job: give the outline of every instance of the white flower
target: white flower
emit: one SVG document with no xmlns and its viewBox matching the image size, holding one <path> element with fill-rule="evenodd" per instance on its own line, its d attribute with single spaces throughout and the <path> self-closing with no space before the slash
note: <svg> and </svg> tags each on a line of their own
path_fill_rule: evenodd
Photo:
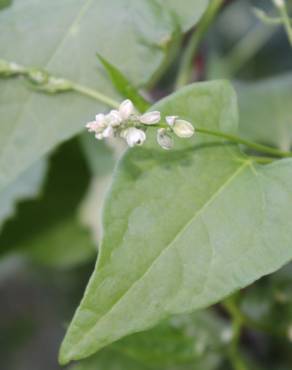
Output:
<svg viewBox="0 0 292 370">
<path fill-rule="evenodd" d="M 132 147 L 136 145 L 142 145 L 146 139 L 146 135 L 144 131 L 141 130 L 134 127 L 131 127 L 121 132 L 121 136 L 125 138 L 129 147 Z"/>
<path fill-rule="evenodd" d="M 171 136 L 170 136 L 165 128 L 159 128 L 157 132 L 157 141 L 160 146 L 164 149 L 168 150 L 172 148 L 173 146 L 173 140 Z"/>
<path fill-rule="evenodd" d="M 127 99 L 120 104 L 119 109 L 119 113 L 121 120 L 127 120 L 135 111 L 133 103 L 132 104 L 131 100 Z"/>
<path fill-rule="evenodd" d="M 139 117 L 139 121 L 144 124 L 150 125 L 155 124 L 159 122 L 161 118 L 161 115 L 159 111 L 151 111 L 153 112 L 148 112 L 144 114 Z"/>
<path fill-rule="evenodd" d="M 117 127 L 121 124 L 122 120 L 121 116 L 119 112 L 120 111 L 115 110 L 111 110 L 111 111 L 106 117 L 109 124 L 114 127 Z"/>
<path fill-rule="evenodd" d="M 166 119 L 167 124 L 171 127 L 173 127 L 175 122 L 178 117 L 179 116 L 167 116 Z"/>
</svg>

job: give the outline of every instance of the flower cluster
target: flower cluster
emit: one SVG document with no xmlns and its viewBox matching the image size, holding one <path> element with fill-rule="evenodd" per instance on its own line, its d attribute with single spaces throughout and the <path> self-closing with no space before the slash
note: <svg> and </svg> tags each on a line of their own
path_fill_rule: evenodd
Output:
<svg viewBox="0 0 292 370">
<path fill-rule="evenodd" d="M 168 116 L 165 118 L 166 122 L 164 125 L 159 123 L 161 120 L 161 113 L 157 111 L 148 112 L 141 115 L 136 110 L 132 102 L 128 99 L 121 103 L 117 110 L 112 110 L 107 114 L 97 114 L 94 121 L 87 123 L 86 126 L 89 132 L 93 132 L 96 138 L 100 140 L 105 138 L 109 138 L 119 136 L 125 140 L 130 148 L 131 147 L 145 143 L 147 127 L 151 126 L 158 127 L 157 134 L 157 143 L 164 149 L 171 149 L 173 146 L 173 139 L 172 135 L 174 134 L 182 138 L 190 138 L 194 133 L 194 128 L 190 122 L 181 119 L 177 116 Z"/>
</svg>

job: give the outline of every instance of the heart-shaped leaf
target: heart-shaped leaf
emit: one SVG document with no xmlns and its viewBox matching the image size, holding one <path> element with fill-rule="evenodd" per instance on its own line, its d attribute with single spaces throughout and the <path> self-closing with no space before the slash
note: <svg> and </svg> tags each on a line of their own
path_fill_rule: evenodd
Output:
<svg viewBox="0 0 292 370">
<path fill-rule="evenodd" d="M 148 147 L 129 151 L 116 171 L 115 180 L 106 204 L 104 214 L 104 237 L 97 266 L 65 338 L 61 350 L 60 359 L 62 363 L 87 356 L 110 343 L 128 334 L 148 328 L 172 314 L 187 312 L 210 305 L 234 291 L 247 285 L 256 279 L 277 269 L 292 257 L 290 220 L 292 216 L 292 159 L 282 160 L 266 166 L 260 166 L 244 156 L 236 147 L 199 135 L 194 139 L 177 141 L 178 150 L 164 153 L 151 143 Z M 230 132 L 236 131 L 237 120 L 235 95 L 227 82 L 211 82 L 190 86 L 167 98 L 154 107 L 165 115 L 178 115 L 198 126 Z"/>
</svg>

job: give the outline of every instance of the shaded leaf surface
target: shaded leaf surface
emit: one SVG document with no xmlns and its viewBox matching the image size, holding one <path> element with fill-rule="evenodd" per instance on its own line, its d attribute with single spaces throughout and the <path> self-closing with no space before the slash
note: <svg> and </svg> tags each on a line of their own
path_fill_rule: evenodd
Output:
<svg viewBox="0 0 292 370">
<path fill-rule="evenodd" d="M 290 150 L 292 139 L 292 108 L 291 104 L 292 94 L 292 74 L 281 75 L 281 76 L 268 79 L 253 83 L 238 83 L 237 90 L 239 94 L 240 120 L 240 130 L 241 134 L 255 141 L 267 143 L 271 145 L 277 146 L 285 150 Z"/>
<path fill-rule="evenodd" d="M 71 141 L 60 148 L 52 157 L 45 186 L 41 195 L 38 200 L 22 202 L 18 207 L 17 216 L 6 223 L 0 236 L 0 253 L 19 252 L 40 263 L 57 267 L 69 267 L 95 257 L 96 250 L 87 230 L 81 226 L 78 217 L 78 208 L 83 197 L 87 190 L 89 179 L 89 173 L 76 141 Z"/>
<path fill-rule="evenodd" d="M 0 194 L 0 230 L 5 220 L 10 217 L 14 214 L 17 202 L 26 198 L 33 198 L 38 195 L 43 182 L 47 166 L 46 160 L 40 160 L 26 171 L 12 184 L 5 189 Z"/>
<path fill-rule="evenodd" d="M 220 351 L 224 345 L 221 338 L 225 326 L 222 321 L 211 312 L 206 311 L 190 315 L 177 316 L 167 321 L 148 331 L 132 335 L 119 341 L 106 349 L 73 367 L 74 370 L 91 369 L 95 370 L 100 368 L 113 369 L 120 368 L 124 370 L 129 369 L 135 369 L 170 370 L 174 369 L 181 370 L 186 370 L 195 368 L 207 370 L 216 369 L 222 359 Z"/>
</svg>

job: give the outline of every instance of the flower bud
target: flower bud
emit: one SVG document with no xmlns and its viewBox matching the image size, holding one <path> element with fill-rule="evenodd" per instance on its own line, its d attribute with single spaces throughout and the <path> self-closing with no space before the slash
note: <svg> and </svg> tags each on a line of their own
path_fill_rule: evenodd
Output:
<svg viewBox="0 0 292 370">
<path fill-rule="evenodd" d="M 192 137 L 195 131 L 193 125 L 189 122 L 184 120 L 178 119 L 176 119 L 173 128 L 174 133 L 179 137 L 183 138 L 187 138 Z"/>
<path fill-rule="evenodd" d="M 142 145 L 146 139 L 146 135 L 144 131 L 141 130 L 134 127 L 130 127 L 123 132 L 122 131 L 121 136 L 125 138 L 129 146 L 132 147 L 136 145 Z"/>
<path fill-rule="evenodd" d="M 139 121 L 144 124 L 150 125 L 155 124 L 159 122 L 161 118 L 161 115 L 159 111 L 154 111 L 152 112 L 148 112 L 140 116 Z"/>
<path fill-rule="evenodd" d="M 168 150 L 172 148 L 173 146 L 173 140 L 171 136 L 170 136 L 165 128 L 159 128 L 157 132 L 157 141 L 158 143 L 163 149 Z"/>
<path fill-rule="evenodd" d="M 120 104 L 119 109 L 119 113 L 122 120 L 127 120 L 134 112 L 134 107 L 132 102 L 128 99 L 127 99 Z"/>
</svg>

